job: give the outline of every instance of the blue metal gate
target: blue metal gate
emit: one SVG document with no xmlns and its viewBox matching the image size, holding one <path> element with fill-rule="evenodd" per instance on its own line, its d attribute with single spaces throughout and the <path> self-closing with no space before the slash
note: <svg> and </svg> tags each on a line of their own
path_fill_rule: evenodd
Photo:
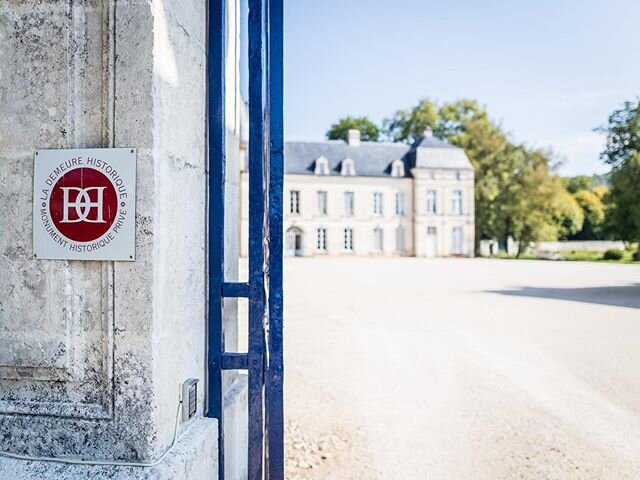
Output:
<svg viewBox="0 0 640 480">
<path fill-rule="evenodd" d="M 248 38 L 249 46 L 249 272 L 248 283 L 227 283 L 224 277 L 224 243 L 226 143 L 225 134 L 225 94 L 226 9 L 225 0 L 209 0 L 208 29 L 208 154 L 209 158 L 208 261 L 209 282 L 208 297 L 208 416 L 219 419 L 219 479 L 224 479 L 224 401 L 223 370 L 248 370 L 248 480 L 284 480 L 283 359 L 283 338 L 282 334 L 283 300 L 282 282 L 283 214 L 283 0 L 249 0 Z M 222 309 L 224 298 L 248 298 L 249 332 L 248 353 L 225 352 Z"/>
</svg>

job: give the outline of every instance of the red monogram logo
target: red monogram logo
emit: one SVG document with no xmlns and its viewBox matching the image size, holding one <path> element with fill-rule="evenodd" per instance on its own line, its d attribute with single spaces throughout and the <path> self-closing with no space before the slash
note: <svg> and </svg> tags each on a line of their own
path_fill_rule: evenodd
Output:
<svg viewBox="0 0 640 480">
<path fill-rule="evenodd" d="M 77 168 L 62 175 L 52 189 L 49 207 L 51 216 L 54 224 L 61 234 L 69 239 L 80 242 L 90 242 L 98 239 L 107 232 L 115 220 L 117 212 L 117 193 L 111 181 L 102 173 L 92 168 Z"/>
</svg>

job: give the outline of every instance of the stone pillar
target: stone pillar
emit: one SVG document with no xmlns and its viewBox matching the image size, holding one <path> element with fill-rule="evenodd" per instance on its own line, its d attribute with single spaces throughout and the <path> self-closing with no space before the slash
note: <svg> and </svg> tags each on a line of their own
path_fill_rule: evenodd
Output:
<svg viewBox="0 0 640 480">
<path fill-rule="evenodd" d="M 0 2 L 0 407 L 0 452 L 31 456 L 111 462 L 154 462 L 170 450 L 163 462 L 151 468 L 112 466 L 73 466 L 63 463 L 16 460 L 0 456 L 0 478 L 129 478 L 188 479 L 212 478 L 217 469 L 217 420 L 204 418 L 206 275 L 205 269 L 206 147 L 205 128 L 206 2 L 199 0 L 8 0 Z M 32 256 L 32 189 L 34 149 L 115 147 L 137 147 L 136 261 L 131 263 L 35 260 Z M 191 377 L 200 379 L 197 418 L 179 425 L 176 446 L 172 446 L 181 383 Z"/>
</svg>

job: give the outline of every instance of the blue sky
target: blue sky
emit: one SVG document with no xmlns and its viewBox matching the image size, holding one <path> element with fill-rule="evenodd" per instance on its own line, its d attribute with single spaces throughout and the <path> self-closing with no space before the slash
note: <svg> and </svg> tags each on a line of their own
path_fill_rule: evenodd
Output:
<svg viewBox="0 0 640 480">
<path fill-rule="evenodd" d="M 474 98 L 487 107 L 492 118 L 500 122 L 515 140 L 534 146 L 549 147 L 566 163 L 559 169 L 562 174 L 573 175 L 607 171 L 598 158 L 604 139 L 592 129 L 605 123 L 609 113 L 625 100 L 640 96 L 640 0 L 538 0 L 534 1 L 454 0 L 285 0 L 285 104 L 287 140 L 321 140 L 332 122 L 345 115 L 366 115 L 378 122 L 398 109 L 410 107 L 424 96 L 440 102 L 465 97 Z"/>
</svg>

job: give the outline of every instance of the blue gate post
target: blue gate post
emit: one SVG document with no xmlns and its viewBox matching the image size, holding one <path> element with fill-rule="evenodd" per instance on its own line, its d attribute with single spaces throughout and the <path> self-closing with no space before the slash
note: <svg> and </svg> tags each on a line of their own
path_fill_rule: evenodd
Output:
<svg viewBox="0 0 640 480">
<path fill-rule="evenodd" d="M 224 279 L 224 214 L 226 156 L 225 139 L 225 96 L 226 4 L 225 0 L 209 0 L 208 9 L 207 68 L 207 134 L 208 138 L 207 163 L 208 174 L 207 237 L 208 306 L 207 317 L 207 417 L 218 418 L 218 444 L 219 448 L 218 461 L 219 470 L 215 475 L 219 480 L 224 480 L 224 396 L 222 364 L 224 349 L 223 314 L 223 302 L 222 291 Z"/>
<path fill-rule="evenodd" d="M 265 83 L 264 60 L 266 55 L 265 34 L 265 9 L 263 0 L 249 0 L 248 27 L 249 97 L 249 183 L 249 259 L 248 263 L 249 297 L 248 376 L 248 480 L 262 480 L 265 454 L 264 443 L 264 369 L 265 329 L 269 316 L 265 315 L 266 299 L 264 266 L 268 253 L 265 243 L 265 227 L 268 220 L 266 214 L 268 186 L 265 182 L 265 173 L 269 173 L 266 163 L 268 157 L 267 148 L 268 130 L 266 121 Z"/>
<path fill-rule="evenodd" d="M 249 169 L 249 283 L 227 283 L 224 278 L 225 152 L 225 74 L 226 6 L 224 0 L 209 0 L 207 85 L 208 89 L 208 268 L 208 415 L 219 420 L 219 479 L 224 480 L 224 399 L 223 370 L 248 370 L 248 480 L 280 480 L 284 480 L 283 418 L 282 277 L 283 123 L 283 77 L 282 0 L 249 0 Z M 224 350 L 223 311 L 223 298 L 247 297 L 249 301 L 249 349 L 247 353 L 231 353 Z"/>
<path fill-rule="evenodd" d="M 269 0 L 269 31 L 268 70 L 270 129 L 270 151 L 271 155 L 269 185 L 269 296 L 269 345 L 268 366 L 266 376 L 266 393 L 267 415 L 266 421 L 268 458 L 267 463 L 268 479 L 284 480 L 284 425 L 283 380 L 284 367 L 283 350 L 283 231 L 284 179 L 283 91 L 284 87 L 283 68 L 284 23 L 283 12 L 283 0 Z"/>
</svg>

